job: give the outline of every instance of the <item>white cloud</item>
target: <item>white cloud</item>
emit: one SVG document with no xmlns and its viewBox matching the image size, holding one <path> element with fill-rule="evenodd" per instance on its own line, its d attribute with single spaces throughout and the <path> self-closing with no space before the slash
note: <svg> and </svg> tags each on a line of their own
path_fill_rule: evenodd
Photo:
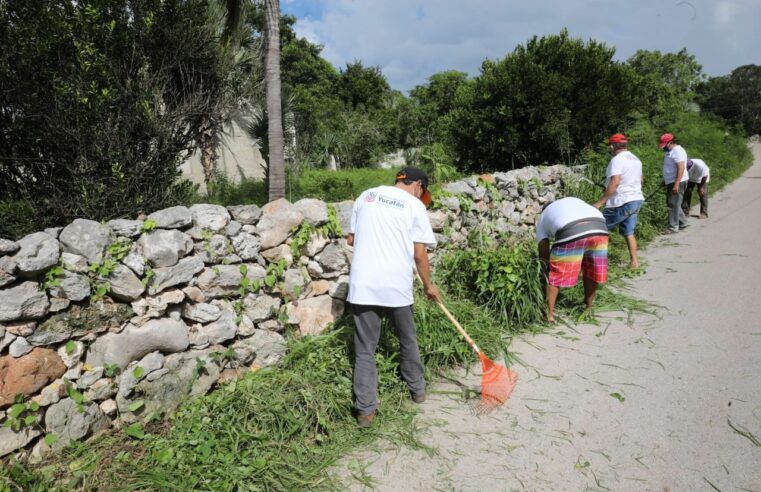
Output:
<svg viewBox="0 0 761 492">
<path fill-rule="evenodd" d="M 755 27 L 761 0 L 698 0 L 684 1 L 640 0 L 636 2 L 621 0 L 536 0 L 531 2 L 510 0 L 320 0 L 321 16 L 298 19 L 295 28 L 299 34 L 324 46 L 323 55 L 340 69 L 353 60 L 360 60 L 367 66 L 380 66 L 394 87 L 405 90 L 424 82 L 432 73 L 455 68 L 475 75 L 485 58 L 501 58 L 534 35 L 554 34 L 567 26 L 572 36 L 599 41 L 617 48 L 617 59 L 625 59 L 639 49 L 674 51 L 686 47 L 711 75 L 723 74 L 742 64 L 761 62 L 757 46 L 761 45 L 761 36 Z"/>
</svg>

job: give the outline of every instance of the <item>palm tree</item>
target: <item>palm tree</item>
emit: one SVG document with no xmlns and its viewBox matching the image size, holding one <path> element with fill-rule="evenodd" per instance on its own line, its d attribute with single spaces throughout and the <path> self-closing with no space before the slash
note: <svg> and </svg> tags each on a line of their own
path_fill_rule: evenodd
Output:
<svg viewBox="0 0 761 492">
<path fill-rule="evenodd" d="M 286 181 L 284 155 L 284 141 L 281 106 L 280 53 L 279 14 L 279 0 L 264 0 L 265 11 L 266 31 L 265 75 L 268 127 L 269 167 L 268 177 L 269 199 L 271 201 L 284 197 Z"/>
</svg>

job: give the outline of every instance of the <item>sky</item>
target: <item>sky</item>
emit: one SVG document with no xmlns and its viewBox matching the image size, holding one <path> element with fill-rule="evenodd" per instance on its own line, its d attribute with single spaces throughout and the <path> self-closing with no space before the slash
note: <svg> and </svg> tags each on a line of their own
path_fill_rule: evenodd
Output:
<svg viewBox="0 0 761 492">
<path fill-rule="evenodd" d="M 339 69 L 358 59 L 366 66 L 379 66 L 393 88 L 405 91 L 425 82 L 434 73 L 454 69 L 476 76 L 484 59 L 500 59 L 535 35 L 557 34 L 565 26 L 573 38 L 594 39 L 616 49 L 615 60 L 624 61 L 639 49 L 676 52 L 683 48 L 696 57 L 707 76 L 725 75 L 740 65 L 761 63 L 761 0 L 416 0 L 281 0 L 281 12 L 298 17 L 295 26 L 297 34 L 323 46 L 323 56 Z"/>
</svg>

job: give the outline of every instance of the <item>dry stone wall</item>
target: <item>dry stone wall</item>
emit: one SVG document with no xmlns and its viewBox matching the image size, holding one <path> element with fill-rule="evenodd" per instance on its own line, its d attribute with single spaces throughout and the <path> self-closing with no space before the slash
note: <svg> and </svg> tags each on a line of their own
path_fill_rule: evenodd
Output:
<svg viewBox="0 0 761 492">
<path fill-rule="evenodd" d="M 319 334 L 343 315 L 352 253 L 339 231 L 348 231 L 353 201 L 328 204 L 311 198 L 292 203 L 282 199 L 263 206 L 247 205 L 227 207 L 205 204 L 172 207 L 135 220 L 119 219 L 104 223 L 79 218 L 67 226 L 31 234 L 17 241 L 0 239 L 0 422 L 0 457 L 16 452 L 36 458 L 113 426 L 122 426 L 172 411 L 185 399 L 208 392 L 216 384 L 251 370 L 276 364 L 286 353 L 285 329 L 293 326 L 294 336 Z M 440 244 L 434 256 L 449 248 L 467 248 L 478 238 L 530 237 L 541 205 L 554 198 L 568 169 L 556 165 L 474 177 L 447 184 L 429 214 Z"/>
</svg>

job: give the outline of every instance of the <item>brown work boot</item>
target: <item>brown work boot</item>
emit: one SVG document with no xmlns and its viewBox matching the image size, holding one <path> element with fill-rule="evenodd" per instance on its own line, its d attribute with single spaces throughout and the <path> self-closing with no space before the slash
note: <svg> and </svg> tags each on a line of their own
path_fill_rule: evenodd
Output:
<svg viewBox="0 0 761 492">
<path fill-rule="evenodd" d="M 359 428 L 369 428 L 372 424 L 376 415 L 377 411 L 373 411 L 371 414 L 363 415 L 361 414 L 357 416 L 357 422 Z"/>
<path fill-rule="evenodd" d="M 426 393 L 424 392 L 422 393 L 416 394 L 412 394 L 412 400 L 417 404 L 421 404 L 425 402 L 427 398 Z"/>
</svg>

